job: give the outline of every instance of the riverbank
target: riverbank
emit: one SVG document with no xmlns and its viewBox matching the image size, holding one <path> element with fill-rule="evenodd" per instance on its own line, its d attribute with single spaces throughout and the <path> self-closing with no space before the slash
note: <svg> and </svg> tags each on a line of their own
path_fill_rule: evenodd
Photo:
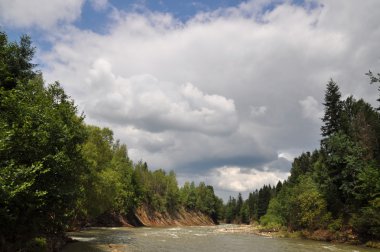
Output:
<svg viewBox="0 0 380 252">
<path fill-rule="evenodd" d="M 216 232 L 225 233 L 248 233 L 266 237 L 275 238 L 282 238 L 305 239 L 319 241 L 352 245 L 366 246 L 367 247 L 380 249 L 380 241 L 369 241 L 365 243 L 360 242 L 356 236 L 349 230 L 342 232 L 333 232 L 326 230 L 321 230 L 309 231 L 305 230 L 292 232 L 282 229 L 267 229 L 259 225 L 255 224 L 253 225 L 238 225 L 224 226 L 221 228 L 215 230 Z"/>
<path fill-rule="evenodd" d="M 135 213 L 135 217 L 142 226 L 151 227 L 160 227 L 177 226 L 175 227 L 184 226 L 202 226 L 215 225 L 215 222 L 207 215 L 199 211 L 192 211 L 182 208 L 177 211 L 171 213 L 167 212 L 160 213 L 162 212 L 153 211 L 146 206 L 142 206 L 137 209 Z"/>
<path fill-rule="evenodd" d="M 79 241 L 69 244 L 62 252 L 98 251 L 107 252 L 170 252 L 175 252 L 179 251 L 184 252 L 227 252 L 231 251 L 248 252 L 263 252 L 284 251 L 307 252 L 335 251 L 346 252 L 379 252 L 379 250 L 367 248 L 363 246 L 354 246 L 343 244 L 322 242 L 305 239 L 291 239 L 269 238 L 262 235 L 257 235 L 242 233 L 242 231 L 253 232 L 248 226 L 239 226 L 226 224 L 228 225 L 205 226 L 159 227 L 149 227 L 133 228 L 125 227 L 103 228 L 92 228 L 78 232 L 72 232 L 67 235 Z"/>
<path fill-rule="evenodd" d="M 171 212 L 160 212 L 150 209 L 147 205 L 142 205 L 133 212 L 128 215 L 124 215 L 116 212 L 107 212 L 94 219 L 80 222 L 73 224 L 69 231 L 72 232 L 77 232 L 86 231 L 98 228 L 118 228 L 125 227 L 123 228 L 153 227 L 157 228 L 195 226 L 212 226 L 216 225 L 212 218 L 202 212 L 193 210 L 188 210 L 182 207 L 177 211 Z M 79 246 L 78 250 L 74 251 L 99 251 L 94 247 L 88 248 L 84 247 L 86 244 L 70 244 L 70 247 L 74 247 Z M 119 245 L 107 244 L 106 246 L 115 247 L 116 251 L 117 251 Z M 76 239 L 74 236 L 73 241 L 75 243 Z M 70 239 L 67 243 L 71 243 Z"/>
</svg>

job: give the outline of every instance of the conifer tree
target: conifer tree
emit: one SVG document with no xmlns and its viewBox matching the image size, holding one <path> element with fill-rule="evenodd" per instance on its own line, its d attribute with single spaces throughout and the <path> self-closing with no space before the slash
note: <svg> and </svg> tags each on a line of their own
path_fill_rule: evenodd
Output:
<svg viewBox="0 0 380 252">
<path fill-rule="evenodd" d="M 258 218 L 266 214 L 270 199 L 271 199 L 271 186 L 264 185 L 259 191 L 258 198 L 258 207 L 257 205 L 258 211 L 257 209 Z"/>
<path fill-rule="evenodd" d="M 325 114 L 322 120 L 324 124 L 321 128 L 321 133 L 323 137 L 327 137 L 339 131 L 341 126 L 341 116 L 340 116 L 342 105 L 340 100 L 341 96 L 338 85 L 331 79 L 327 85 L 325 96 L 325 101 L 323 104 L 325 107 Z"/>
</svg>

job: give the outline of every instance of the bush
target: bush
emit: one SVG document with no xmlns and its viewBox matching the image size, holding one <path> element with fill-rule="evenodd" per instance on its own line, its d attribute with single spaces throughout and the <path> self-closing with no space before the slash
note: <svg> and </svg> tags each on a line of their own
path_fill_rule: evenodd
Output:
<svg viewBox="0 0 380 252">
<path fill-rule="evenodd" d="M 342 217 L 339 217 L 339 218 L 332 221 L 328 226 L 328 230 L 335 232 L 341 230 L 343 227 L 343 221 Z"/>
<path fill-rule="evenodd" d="M 353 217 L 353 228 L 354 232 L 358 233 L 361 239 L 366 240 L 380 240 L 380 214 L 379 216 L 380 210 L 380 197 L 379 197 L 372 201 L 368 207 L 363 207 L 358 214 Z"/>
<path fill-rule="evenodd" d="M 277 216 L 269 214 L 266 214 L 260 218 L 260 224 L 266 229 L 279 230 L 282 226 L 282 219 Z"/>
<path fill-rule="evenodd" d="M 26 251 L 31 252 L 41 252 L 46 251 L 48 250 L 47 246 L 47 242 L 46 238 L 42 237 L 36 237 L 30 240 L 26 243 Z"/>
</svg>

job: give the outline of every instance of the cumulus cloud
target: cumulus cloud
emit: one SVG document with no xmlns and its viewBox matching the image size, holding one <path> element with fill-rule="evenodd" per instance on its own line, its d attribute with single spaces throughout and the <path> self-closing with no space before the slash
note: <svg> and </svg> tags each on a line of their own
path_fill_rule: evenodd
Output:
<svg viewBox="0 0 380 252">
<path fill-rule="evenodd" d="M 82 6 L 85 0 L 35 0 L 31 1 L 15 0 L 10 1 L 8 0 L 0 0 L 0 24 L 13 26 L 16 27 L 37 27 L 45 29 L 55 26 L 58 22 L 69 23 L 77 19 L 80 15 Z"/>
<path fill-rule="evenodd" d="M 161 81 L 150 75 L 140 75 L 127 78 L 113 74 L 111 64 L 107 61 L 103 59 L 97 59 L 90 70 L 86 79 L 86 83 L 89 89 L 94 91 L 85 96 L 86 101 L 84 107 L 89 116 L 101 119 L 107 119 L 110 123 L 132 125 L 153 132 L 158 132 L 171 130 L 188 131 L 195 131 L 207 134 L 229 134 L 236 130 L 238 124 L 235 106 L 233 100 L 227 98 L 219 95 L 212 95 L 206 94 L 190 83 L 180 85 L 173 83 Z"/>
<path fill-rule="evenodd" d="M 260 171 L 253 169 L 243 169 L 240 167 L 232 167 L 224 166 L 216 169 L 211 172 L 212 176 L 211 180 L 217 189 L 221 189 L 230 191 L 235 192 L 243 192 L 252 191 L 261 187 L 266 184 L 276 185 L 278 181 L 282 181 L 286 179 L 289 174 L 288 172 L 266 171 Z"/>
<path fill-rule="evenodd" d="M 72 27 L 67 28 L 52 40 L 52 49 L 41 54 L 42 61 L 49 63 L 43 71 L 47 80 L 52 81 L 58 79 L 87 115 L 87 121 L 114 128 L 116 137 L 127 143 L 133 160 L 145 159 L 154 168 L 160 167 L 174 170 L 178 173 L 187 174 L 190 180 L 198 175 L 218 178 L 212 182 L 227 190 L 249 190 L 250 185 L 267 183 L 286 178 L 292 158 L 303 151 L 310 151 L 319 145 L 319 128 L 325 84 L 332 77 L 340 86 L 343 94 L 353 93 L 375 103 L 376 95 L 363 74 L 370 69 L 376 70 L 379 65 L 377 42 L 380 38 L 379 16 L 370 10 L 380 9 L 380 0 L 361 2 L 338 0 L 334 1 L 318 1 L 306 6 L 293 5 L 286 1 L 277 1 L 273 8 L 266 8 L 268 1 L 247 1 L 236 7 L 209 12 L 204 12 L 185 22 L 181 22 L 169 14 L 145 11 L 141 14 L 114 10 L 108 32 L 101 34 Z"/>
</svg>

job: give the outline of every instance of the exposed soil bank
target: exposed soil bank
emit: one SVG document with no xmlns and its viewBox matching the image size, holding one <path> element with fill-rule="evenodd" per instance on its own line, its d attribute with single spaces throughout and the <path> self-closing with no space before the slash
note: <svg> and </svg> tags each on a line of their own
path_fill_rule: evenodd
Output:
<svg viewBox="0 0 380 252">
<path fill-rule="evenodd" d="M 215 225 L 214 221 L 208 216 L 198 211 L 190 211 L 183 208 L 178 211 L 170 213 L 162 213 L 155 211 L 153 211 L 148 208 L 144 206 L 140 206 L 135 212 L 128 215 L 123 215 L 115 213 L 107 213 L 100 216 L 94 220 L 90 222 L 85 225 L 87 227 L 95 226 L 112 227 L 139 227 L 143 226 L 152 227 L 179 226 L 187 226 L 210 225 Z"/>
<path fill-rule="evenodd" d="M 138 220 L 143 226 L 152 226 L 156 227 L 171 226 L 184 226 L 215 225 L 214 221 L 208 216 L 198 211 L 189 211 L 182 209 L 176 212 L 172 213 L 162 213 L 151 211 L 145 207 L 141 207 L 136 211 L 135 216 Z"/>
</svg>

